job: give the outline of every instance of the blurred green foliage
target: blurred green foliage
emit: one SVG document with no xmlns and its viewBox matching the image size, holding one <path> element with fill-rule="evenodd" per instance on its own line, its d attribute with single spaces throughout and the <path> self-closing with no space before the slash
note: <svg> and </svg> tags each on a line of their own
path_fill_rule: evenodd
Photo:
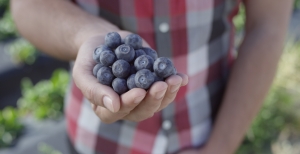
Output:
<svg viewBox="0 0 300 154">
<path fill-rule="evenodd" d="M 18 105 L 21 115 L 25 115 L 29 114 L 33 116 L 38 119 L 56 119 L 62 116 L 63 108 L 63 104 L 65 92 L 69 81 L 69 73 L 65 70 L 59 69 L 54 71 L 52 76 L 50 80 L 39 81 L 35 86 L 27 77 L 22 80 L 22 97 L 17 101 Z"/>
<path fill-rule="evenodd" d="M 300 99 L 299 95 L 300 89 L 300 49 L 300 42 L 294 44 L 292 43 L 288 43 L 285 48 L 283 55 L 279 64 L 278 71 L 274 81 L 268 95 L 260 112 L 252 124 L 251 128 L 250 128 L 244 141 L 238 150 L 237 154 L 249 154 L 256 153 L 271 154 L 271 147 L 272 143 L 276 141 L 279 135 L 286 127 L 290 127 L 300 132 L 300 117 L 299 113 L 300 107 Z"/>
<path fill-rule="evenodd" d="M 244 28 L 246 19 L 245 11 L 245 7 L 242 3 L 239 8 L 239 11 L 237 15 L 233 18 L 233 22 L 235 26 L 237 32 L 241 32 Z M 295 0 L 294 3 L 294 9 L 300 9 L 300 0 Z"/>
<path fill-rule="evenodd" d="M 32 64 L 34 63 L 38 54 L 38 53 L 33 45 L 31 44 L 26 40 L 22 38 L 20 38 L 13 41 L 13 42 L 8 45 L 7 52 L 10 54 L 14 61 L 18 62 L 16 63 L 21 63 Z"/>
<path fill-rule="evenodd" d="M 63 154 L 61 152 L 55 149 L 51 146 L 45 143 L 41 143 L 38 145 L 38 149 L 41 154 Z"/>
<path fill-rule="evenodd" d="M 62 116 L 63 112 L 63 106 L 64 96 L 69 80 L 69 74 L 66 70 L 58 69 L 53 72 L 52 77 L 48 80 L 41 81 L 34 85 L 32 83 L 29 79 L 25 78 L 22 81 L 22 97 L 18 101 L 18 108 L 16 109 L 12 107 L 7 107 L 0 111 L 0 149 L 6 147 L 10 146 L 17 137 L 21 134 L 23 127 L 21 123 L 19 118 L 24 116 L 31 115 L 38 119 L 56 119 Z M 42 151 L 47 152 L 47 154 L 59 154 L 60 152 L 53 150 L 49 150 L 49 148 L 44 145 L 41 148 Z"/>
<path fill-rule="evenodd" d="M 12 107 L 6 107 L 2 110 L 0 110 L 0 148 L 6 147 L 12 144 L 12 143 L 21 132 L 23 127 L 18 118 L 19 118 L 18 113 L 16 109 Z"/>
<path fill-rule="evenodd" d="M 0 9 L 8 9 L 9 5 L 9 0 L 0 0 Z"/>
<path fill-rule="evenodd" d="M 295 10 L 296 9 L 300 9 L 300 0 L 295 0 L 294 5 Z"/>
<path fill-rule="evenodd" d="M 239 8 L 239 13 L 233 18 L 233 22 L 235 26 L 236 30 L 238 33 L 242 31 L 244 27 L 246 18 L 245 15 L 245 8 L 243 4 L 241 4 Z"/>
<path fill-rule="evenodd" d="M 17 31 L 11 16 L 11 12 L 10 14 L 9 10 L 6 10 L 4 14 L 3 18 L 0 19 L 0 40 L 3 40 L 7 38 L 13 37 L 17 35 Z"/>
</svg>

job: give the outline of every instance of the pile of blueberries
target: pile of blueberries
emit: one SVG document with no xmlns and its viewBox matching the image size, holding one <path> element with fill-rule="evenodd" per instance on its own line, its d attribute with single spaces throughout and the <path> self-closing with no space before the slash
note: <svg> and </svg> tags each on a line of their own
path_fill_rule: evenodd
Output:
<svg viewBox="0 0 300 154">
<path fill-rule="evenodd" d="M 120 35 L 116 32 L 109 32 L 105 37 L 105 44 L 97 47 L 94 51 L 93 55 L 93 59 L 97 64 L 94 66 L 93 71 L 94 76 L 96 76 L 99 82 L 104 85 L 111 86 L 115 92 L 121 95 L 131 89 L 136 88 L 149 89 L 152 84 L 157 81 L 164 81 L 168 77 L 172 75 L 176 74 L 176 70 L 169 58 L 163 57 L 158 58 L 157 52 L 150 48 L 146 47 L 142 47 L 142 40 L 140 36 L 136 34 L 131 34 L 127 36 L 122 40 Z"/>
</svg>

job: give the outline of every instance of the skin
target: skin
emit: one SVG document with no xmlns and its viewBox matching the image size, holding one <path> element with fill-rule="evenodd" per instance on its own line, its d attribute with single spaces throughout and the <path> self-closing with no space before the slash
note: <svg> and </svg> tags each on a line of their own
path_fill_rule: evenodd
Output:
<svg viewBox="0 0 300 154">
<path fill-rule="evenodd" d="M 118 120 L 123 119 L 138 122 L 150 117 L 159 110 L 165 107 L 174 100 L 176 94 L 180 87 L 185 85 L 189 82 L 187 75 L 181 74 L 175 75 L 171 77 L 165 82 L 158 82 L 152 86 L 148 92 L 142 89 L 136 88 L 120 96 L 109 87 L 98 83 L 96 78 L 92 75 L 92 70 L 95 64 L 92 58 L 93 51 L 98 45 L 103 44 L 105 36 L 108 32 L 115 31 L 119 33 L 124 39 L 130 32 L 120 30 L 115 26 L 101 18 L 96 17 L 87 13 L 80 9 L 69 1 L 55 0 L 48 1 L 38 0 L 11 0 L 11 9 L 14 20 L 20 33 L 42 51 L 54 57 L 65 60 L 76 60 L 73 70 L 73 79 L 77 86 L 82 92 L 87 99 L 91 102 L 95 113 L 104 123 L 112 123 Z M 143 41 L 145 48 L 150 46 L 144 41 Z"/>
<path fill-rule="evenodd" d="M 286 35 L 286 31 L 292 8 L 293 0 L 288 0 L 284 1 L 278 0 L 245 0 L 246 14 L 247 18 L 245 30 L 246 34 L 239 50 L 239 55 L 236 61 L 231 74 L 224 98 L 210 137 L 203 149 L 191 150 L 180 152 L 180 154 L 230 154 L 234 153 L 240 144 L 247 130 L 250 126 L 251 122 L 257 114 L 267 93 L 276 72 L 277 64 L 282 53 L 284 39 Z"/>
<path fill-rule="evenodd" d="M 123 39 L 130 32 L 121 31 L 115 26 L 101 18 L 93 16 L 83 11 L 68 1 L 56 0 L 47 1 L 45 0 L 11 0 L 11 6 L 12 14 L 18 29 L 22 35 L 30 41 L 42 51 L 56 58 L 67 60 L 72 60 L 76 59 L 73 71 L 73 77 L 76 84 L 81 90 L 86 98 L 91 101 L 94 111 L 103 122 L 110 123 L 120 119 L 124 119 L 138 122 L 150 117 L 156 112 L 166 107 L 169 103 L 173 101 L 180 87 L 188 84 L 188 77 L 183 74 L 174 75 L 170 77 L 164 82 L 156 82 L 147 93 L 143 89 L 135 88 L 124 94 L 119 97 L 110 87 L 104 86 L 98 83 L 96 78 L 92 74 L 92 69 L 95 64 L 92 59 L 92 53 L 96 46 L 104 43 L 104 39 L 105 34 L 111 31 L 118 31 Z M 239 55 L 236 61 L 231 74 L 222 104 L 210 137 L 205 146 L 201 149 L 191 149 L 180 152 L 180 154 L 210 154 L 214 153 L 231 154 L 236 150 L 243 138 L 253 119 L 259 110 L 275 74 L 278 61 L 282 51 L 284 40 L 292 6 L 292 0 L 280 1 L 282 0 L 245 0 L 247 18 L 246 25 L 246 34 L 243 42 L 239 50 Z M 110 111 L 105 106 L 103 102 L 104 95 L 111 98 L 113 106 Z M 143 46 L 148 46 L 145 40 Z"/>
</svg>

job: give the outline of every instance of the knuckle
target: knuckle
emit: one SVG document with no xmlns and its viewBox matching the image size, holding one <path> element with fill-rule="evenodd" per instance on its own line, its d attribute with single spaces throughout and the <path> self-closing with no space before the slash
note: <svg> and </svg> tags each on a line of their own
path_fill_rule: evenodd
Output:
<svg viewBox="0 0 300 154">
<path fill-rule="evenodd" d="M 165 96 L 164 101 L 165 102 L 169 102 L 165 104 L 168 104 L 174 101 L 177 93 L 173 94 L 170 94 Z"/>
<path fill-rule="evenodd" d="M 123 116 L 129 115 L 130 113 L 130 111 L 122 111 L 119 113 Z"/>
<path fill-rule="evenodd" d="M 138 119 L 135 118 L 133 119 L 130 120 L 137 123 L 141 121 L 142 120 Z"/>
<path fill-rule="evenodd" d="M 162 104 L 158 110 L 155 112 L 160 112 L 162 110 L 166 107 L 166 104 Z"/>
<path fill-rule="evenodd" d="M 150 118 L 154 116 L 154 113 L 151 113 L 146 115 L 140 116 L 134 116 L 134 118 L 132 118 L 132 121 L 136 122 L 140 122 Z"/>
<path fill-rule="evenodd" d="M 147 119 L 152 118 L 154 115 L 154 113 L 152 113 L 148 115 L 147 118 L 144 119 Z"/>
<path fill-rule="evenodd" d="M 106 124 L 110 124 L 114 122 L 115 122 L 115 121 L 107 117 L 99 117 L 101 121 L 102 122 Z"/>
<path fill-rule="evenodd" d="M 125 119 L 133 122 L 137 122 L 135 123 L 139 122 L 143 121 L 141 120 L 144 120 L 139 117 L 135 116 L 131 116 Z"/>
<path fill-rule="evenodd" d="M 94 98 L 97 96 L 96 91 L 96 86 L 90 86 L 92 87 L 87 87 L 85 91 L 85 97 L 89 100 L 93 102 L 95 102 L 96 99 Z"/>
</svg>

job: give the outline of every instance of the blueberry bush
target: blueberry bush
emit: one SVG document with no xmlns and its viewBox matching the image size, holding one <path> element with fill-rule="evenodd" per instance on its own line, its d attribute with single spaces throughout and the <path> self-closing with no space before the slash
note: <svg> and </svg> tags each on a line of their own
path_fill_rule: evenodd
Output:
<svg viewBox="0 0 300 154">
<path fill-rule="evenodd" d="M 50 80 L 45 80 L 41 81 L 34 85 L 32 83 L 27 77 L 22 80 L 22 97 L 18 100 L 17 104 L 19 109 L 22 116 L 27 115 L 31 115 L 38 119 L 56 119 L 62 116 L 63 112 L 63 104 L 65 92 L 69 81 L 69 74 L 67 71 L 60 69 L 54 71 L 52 76 Z"/>
<path fill-rule="evenodd" d="M 3 17 L 0 20 L 0 41 L 5 39 L 17 36 L 17 33 L 16 28 L 12 19 L 11 14 L 8 10 L 6 10 Z"/>
<path fill-rule="evenodd" d="M 15 108 L 11 107 L 6 107 L 2 110 L 0 110 L 0 148 L 2 148 L 10 146 L 17 137 L 21 134 L 23 126 L 20 121 L 19 118 L 18 112 Z"/>
<path fill-rule="evenodd" d="M 7 49 L 6 52 L 11 55 L 13 61 L 14 61 L 17 63 L 22 63 L 29 64 L 29 65 L 34 63 L 37 57 L 38 53 L 33 45 L 29 43 L 29 42 L 22 38 L 18 38 L 11 43 L 7 45 Z"/>
</svg>

